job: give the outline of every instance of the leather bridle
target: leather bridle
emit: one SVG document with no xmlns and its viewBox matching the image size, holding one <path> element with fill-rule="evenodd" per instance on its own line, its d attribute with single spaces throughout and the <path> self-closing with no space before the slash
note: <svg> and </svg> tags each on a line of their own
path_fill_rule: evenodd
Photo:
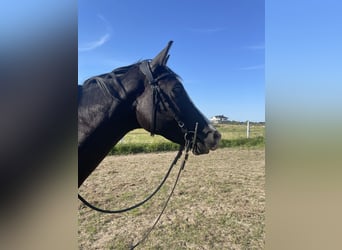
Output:
<svg viewBox="0 0 342 250">
<path fill-rule="evenodd" d="M 166 72 L 162 74 L 155 78 L 154 79 L 153 74 L 150 66 L 150 62 L 149 60 L 145 60 L 140 63 L 139 67 L 140 71 L 144 74 L 148 82 L 152 89 L 153 102 L 152 113 L 152 120 L 151 135 L 154 135 L 156 131 L 157 121 L 156 117 L 157 115 L 157 108 L 160 101 L 166 111 L 166 105 L 164 104 L 168 103 L 168 102 L 165 97 L 158 84 L 160 80 L 166 77 L 174 74 L 170 72 Z M 185 123 L 181 120 L 175 111 L 174 109 L 173 111 L 172 105 L 167 105 L 169 106 L 169 110 L 172 114 L 174 118 L 181 130 L 184 135 L 188 134 L 188 130 L 185 126 Z"/>
</svg>

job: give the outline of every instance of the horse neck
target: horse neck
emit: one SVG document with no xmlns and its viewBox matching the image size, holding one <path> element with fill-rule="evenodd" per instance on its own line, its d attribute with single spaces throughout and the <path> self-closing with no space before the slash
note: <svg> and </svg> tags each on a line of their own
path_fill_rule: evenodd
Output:
<svg viewBox="0 0 342 250">
<path fill-rule="evenodd" d="M 134 109 L 132 107 L 133 104 L 131 99 L 119 100 L 121 101 L 112 98 L 104 97 L 104 93 L 98 90 L 94 91 L 83 91 L 78 110 L 79 140 L 78 154 L 79 166 L 79 184 L 80 186 L 83 182 L 98 165 L 109 152 L 119 141 L 125 134 L 134 129 L 139 127 L 138 122 L 136 121 Z M 92 103 L 85 103 L 86 98 L 93 98 Z M 94 98 L 96 95 L 98 99 Z"/>
</svg>

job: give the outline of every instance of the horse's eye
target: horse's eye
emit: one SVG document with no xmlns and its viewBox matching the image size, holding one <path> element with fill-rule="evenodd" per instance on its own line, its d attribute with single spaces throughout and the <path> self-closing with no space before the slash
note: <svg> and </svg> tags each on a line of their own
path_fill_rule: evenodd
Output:
<svg viewBox="0 0 342 250">
<path fill-rule="evenodd" d="M 183 92 L 183 87 L 182 86 L 177 84 L 172 90 L 173 93 L 179 95 L 177 94 L 182 94 Z"/>
</svg>

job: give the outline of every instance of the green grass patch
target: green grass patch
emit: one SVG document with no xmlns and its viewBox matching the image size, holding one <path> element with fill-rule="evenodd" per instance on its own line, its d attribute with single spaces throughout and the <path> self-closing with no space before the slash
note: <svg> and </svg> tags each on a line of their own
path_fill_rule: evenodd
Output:
<svg viewBox="0 0 342 250">
<path fill-rule="evenodd" d="M 179 149 L 179 145 L 173 143 L 166 139 L 161 136 L 150 136 L 148 132 L 142 129 L 137 129 L 127 134 L 109 153 L 109 155 L 122 155 L 142 153 L 162 152 L 171 151 L 176 151 Z M 222 138 L 219 146 L 220 148 L 233 147 L 241 147 L 248 148 L 263 147 L 265 144 L 265 126 L 261 125 L 252 125 L 250 129 L 250 138 L 246 138 L 246 125 L 226 124 L 215 125 L 216 127 L 221 134 Z"/>
<path fill-rule="evenodd" d="M 265 141 L 264 137 L 260 136 L 253 138 L 247 138 L 229 139 L 222 139 L 219 146 L 220 148 L 235 147 L 254 147 L 263 146 L 265 145 Z"/>
<path fill-rule="evenodd" d="M 171 142 L 157 142 L 152 144 L 150 143 L 128 143 L 116 145 L 110 152 L 109 154 L 112 155 L 120 155 L 126 154 L 145 153 L 160 152 L 171 151 L 175 151 L 179 149 L 179 145 Z"/>
</svg>

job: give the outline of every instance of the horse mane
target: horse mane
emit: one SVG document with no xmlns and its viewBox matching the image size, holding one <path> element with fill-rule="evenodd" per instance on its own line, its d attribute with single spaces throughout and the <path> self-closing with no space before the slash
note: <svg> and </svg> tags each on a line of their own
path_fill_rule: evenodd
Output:
<svg viewBox="0 0 342 250">
<path fill-rule="evenodd" d="M 99 86 L 103 93 L 109 97 L 113 98 L 120 102 L 122 98 L 122 97 L 126 95 L 125 91 L 121 96 L 118 90 L 117 90 L 115 86 L 120 86 L 120 89 L 124 89 L 121 82 L 121 77 L 127 73 L 130 69 L 138 65 L 141 62 L 138 62 L 130 65 L 117 68 L 110 72 L 95 76 L 91 77 L 84 82 L 83 87 L 87 87 L 91 85 L 95 85 Z"/>
<path fill-rule="evenodd" d="M 116 84 L 118 84 L 120 80 L 119 79 L 124 75 L 132 68 L 139 65 L 142 61 L 140 60 L 135 63 L 130 65 L 117 68 L 110 72 L 88 78 L 89 79 L 85 80 L 83 86 L 86 86 L 92 84 L 98 84 L 102 89 L 105 85 L 105 82 L 109 80 L 113 80 Z M 181 82 L 182 80 L 183 79 L 168 67 L 165 65 L 164 67 L 169 73 L 175 77 Z"/>
<path fill-rule="evenodd" d="M 99 75 L 91 77 L 84 81 L 83 85 L 85 86 L 89 85 L 93 83 L 97 83 L 102 82 L 111 78 L 115 81 L 122 76 L 127 73 L 128 70 L 137 65 L 141 62 L 139 60 L 138 62 L 130 65 L 117 68 L 108 73 L 106 73 Z"/>
</svg>

